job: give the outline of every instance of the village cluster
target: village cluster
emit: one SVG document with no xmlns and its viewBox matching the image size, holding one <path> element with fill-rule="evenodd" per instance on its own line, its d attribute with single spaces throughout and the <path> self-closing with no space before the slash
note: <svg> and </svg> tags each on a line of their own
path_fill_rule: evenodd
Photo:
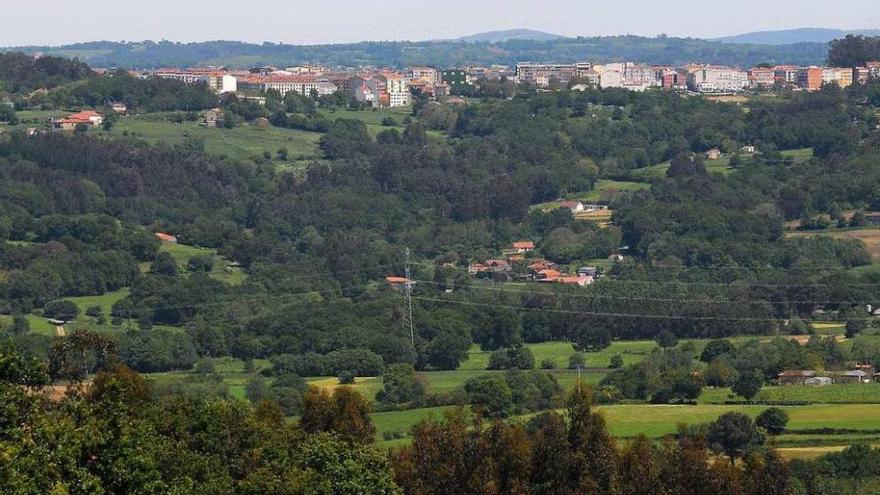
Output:
<svg viewBox="0 0 880 495">
<path fill-rule="evenodd" d="M 531 241 L 518 241 L 513 243 L 510 249 L 502 251 L 502 258 L 488 259 L 483 262 L 469 264 L 468 273 L 472 276 L 479 278 L 489 278 L 544 283 L 554 283 L 584 287 L 593 283 L 600 275 L 598 268 L 587 266 L 578 268 L 576 274 L 565 273 L 556 263 L 540 258 L 530 256 L 537 246 Z M 613 255 L 610 261 L 618 261 L 622 258 L 618 255 Z"/>
</svg>

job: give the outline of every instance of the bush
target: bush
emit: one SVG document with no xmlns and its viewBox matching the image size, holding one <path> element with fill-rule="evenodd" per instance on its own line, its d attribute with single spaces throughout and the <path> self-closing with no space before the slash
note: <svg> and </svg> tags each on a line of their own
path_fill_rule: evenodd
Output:
<svg viewBox="0 0 880 495">
<path fill-rule="evenodd" d="M 63 300 L 57 300 L 47 303 L 44 309 L 44 316 L 67 322 L 74 320 L 79 315 L 79 309 L 74 302 Z"/>
<path fill-rule="evenodd" d="M 618 354 L 619 355 L 615 355 L 610 359 L 609 368 L 614 369 L 618 369 L 623 367 L 624 363 L 622 356 Z"/>
<path fill-rule="evenodd" d="M 556 363 L 551 359 L 543 359 L 540 365 L 541 369 L 546 370 L 551 370 L 556 369 Z"/>
<path fill-rule="evenodd" d="M 92 306 L 88 307 L 85 313 L 87 316 L 97 318 L 103 316 L 103 311 L 101 307 L 102 306 L 94 305 L 96 306 Z"/>
</svg>

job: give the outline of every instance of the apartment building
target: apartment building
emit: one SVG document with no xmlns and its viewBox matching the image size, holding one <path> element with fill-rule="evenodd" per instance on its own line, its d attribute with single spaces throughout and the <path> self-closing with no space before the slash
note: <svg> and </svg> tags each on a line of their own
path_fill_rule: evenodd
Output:
<svg viewBox="0 0 880 495">
<path fill-rule="evenodd" d="M 432 67 L 420 66 L 422 67 L 411 67 L 408 73 L 409 80 L 414 81 L 422 81 L 434 85 L 438 84 L 442 82 L 442 76 L 440 71 Z"/>
<path fill-rule="evenodd" d="M 799 69 L 797 83 L 798 86 L 808 91 L 816 91 L 821 89 L 824 79 L 824 68 L 812 66 L 810 67 L 804 67 Z"/>
<path fill-rule="evenodd" d="M 178 80 L 188 84 L 195 84 L 201 82 L 206 83 L 209 88 L 217 93 L 233 93 L 237 91 L 237 79 L 224 70 L 191 68 L 186 70 L 172 69 L 159 69 L 152 74 L 156 77 L 164 79 Z"/>
<path fill-rule="evenodd" d="M 845 88 L 853 84 L 853 73 L 852 69 L 846 68 L 839 68 L 833 67 L 831 68 L 823 68 L 823 73 L 822 80 L 824 84 L 836 84 L 841 88 Z"/>
<path fill-rule="evenodd" d="M 309 75 L 273 75 L 262 78 L 261 87 L 262 91 L 276 90 L 283 96 L 292 91 L 308 97 L 315 91 L 319 97 L 332 94 L 337 91 L 337 87 L 326 78 Z"/>
<path fill-rule="evenodd" d="M 749 78 L 747 72 L 737 68 L 722 66 L 707 66 L 691 70 L 688 74 L 687 79 L 687 85 L 690 90 L 702 93 L 724 93 L 741 91 L 749 86 Z"/>
<path fill-rule="evenodd" d="M 381 91 L 387 94 L 387 106 L 391 108 L 405 106 L 409 105 L 411 96 L 406 79 L 402 74 L 389 71 L 382 71 L 374 78 L 382 85 Z"/>
<path fill-rule="evenodd" d="M 542 87 L 547 85 L 550 81 L 554 79 L 558 80 L 560 84 L 565 85 L 578 75 L 578 64 L 531 63 L 518 63 L 516 66 L 516 80 L 520 83 L 527 83 Z M 580 69 L 585 72 L 590 69 L 585 66 Z"/>
<path fill-rule="evenodd" d="M 750 86 L 754 88 L 763 88 L 765 89 L 773 86 L 776 82 L 776 72 L 774 68 L 755 67 L 748 71 L 748 75 Z"/>
</svg>

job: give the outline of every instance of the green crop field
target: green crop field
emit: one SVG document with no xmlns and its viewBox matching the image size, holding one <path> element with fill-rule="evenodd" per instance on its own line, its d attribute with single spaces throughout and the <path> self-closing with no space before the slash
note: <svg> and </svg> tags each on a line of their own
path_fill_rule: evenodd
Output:
<svg viewBox="0 0 880 495">
<path fill-rule="evenodd" d="M 165 120 L 159 115 L 122 117 L 109 134 L 115 137 L 126 135 L 133 135 L 152 143 L 163 142 L 172 145 L 182 142 L 186 138 L 203 139 L 207 153 L 216 156 L 225 156 L 229 158 L 244 161 L 256 158 L 260 159 L 265 151 L 271 153 L 273 163 L 280 167 L 299 166 L 321 158 L 318 143 L 321 134 L 317 133 L 272 127 L 260 128 L 253 126 L 241 126 L 231 129 L 205 128 L 194 122 L 187 122 L 179 124 Z M 288 148 L 289 158 L 287 162 L 276 159 L 276 151 L 282 147 Z"/>
</svg>

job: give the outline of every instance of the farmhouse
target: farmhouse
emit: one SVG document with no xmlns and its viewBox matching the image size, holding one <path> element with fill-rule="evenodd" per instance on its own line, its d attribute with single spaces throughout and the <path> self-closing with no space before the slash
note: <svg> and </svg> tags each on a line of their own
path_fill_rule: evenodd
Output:
<svg viewBox="0 0 880 495">
<path fill-rule="evenodd" d="M 518 241 L 513 243 L 513 248 L 516 253 L 527 253 L 535 249 L 534 243 L 530 241 Z"/>
<path fill-rule="evenodd" d="M 58 119 L 53 121 L 54 128 L 66 131 L 71 131 L 76 129 L 76 126 L 82 124 L 90 127 L 100 125 L 103 121 L 103 117 L 98 113 L 92 110 L 88 110 L 72 114 L 63 119 Z"/>
<path fill-rule="evenodd" d="M 567 200 L 559 202 L 560 207 L 569 209 L 573 213 L 579 213 L 585 211 L 585 205 L 580 201 Z"/>
<path fill-rule="evenodd" d="M 717 149 L 711 149 L 707 151 L 705 155 L 707 160 L 718 160 L 721 156 L 721 151 Z"/>
<path fill-rule="evenodd" d="M 786 370 L 778 373 L 777 380 L 780 385 L 800 385 L 804 384 L 806 380 L 815 377 L 816 372 L 811 370 Z"/>
</svg>

